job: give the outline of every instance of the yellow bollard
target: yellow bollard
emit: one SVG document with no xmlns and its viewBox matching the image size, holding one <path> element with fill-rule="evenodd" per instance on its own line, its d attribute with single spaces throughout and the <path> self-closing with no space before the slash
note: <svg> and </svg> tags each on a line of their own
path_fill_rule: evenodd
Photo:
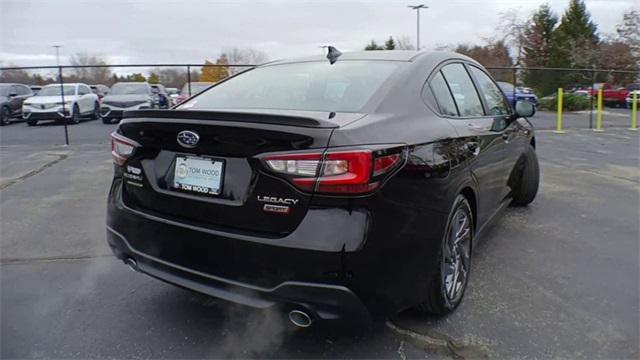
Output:
<svg viewBox="0 0 640 360">
<path fill-rule="evenodd" d="M 638 92 L 634 90 L 632 97 L 632 103 L 631 122 L 631 126 L 630 130 L 638 131 L 638 115 L 637 111 L 638 103 Z"/>
<path fill-rule="evenodd" d="M 596 129 L 593 130 L 596 131 L 600 132 L 604 131 L 602 128 L 602 112 L 603 98 L 602 100 L 603 90 L 599 88 L 597 95 L 597 108 Z"/>
<path fill-rule="evenodd" d="M 564 133 L 563 129 L 562 128 L 562 122 L 563 100 L 563 88 L 558 88 L 557 95 L 557 128 L 554 132 L 559 134 Z"/>
</svg>

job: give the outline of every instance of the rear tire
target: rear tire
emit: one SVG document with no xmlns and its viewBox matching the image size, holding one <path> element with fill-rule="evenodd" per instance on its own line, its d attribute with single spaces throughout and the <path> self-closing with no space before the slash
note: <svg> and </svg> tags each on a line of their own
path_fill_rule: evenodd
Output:
<svg viewBox="0 0 640 360">
<path fill-rule="evenodd" d="M 103 124 L 110 124 L 112 123 L 112 119 L 111 118 L 103 117 L 102 120 Z"/>
<path fill-rule="evenodd" d="M 428 296 L 426 300 L 415 307 L 418 311 L 442 316 L 452 312 L 462 301 L 468 282 L 471 266 L 471 248 L 474 232 L 474 228 L 472 211 L 468 201 L 462 194 L 457 196 L 447 222 L 447 226 L 438 255 L 439 262 L 437 270 L 429 283 Z"/>
<path fill-rule="evenodd" d="M 7 106 L 3 106 L 0 110 L 0 126 L 2 126 L 9 125 L 11 121 L 11 110 Z"/>
<path fill-rule="evenodd" d="M 525 206 L 531 203 L 535 198 L 538 192 L 540 175 L 538 159 L 534 147 L 528 144 L 522 161 L 523 161 L 520 179 L 514 190 L 514 197 L 512 203 L 515 206 Z"/>
<path fill-rule="evenodd" d="M 100 106 L 98 102 L 97 101 L 94 105 L 94 109 L 91 117 L 93 120 L 97 120 L 100 119 Z"/>
<path fill-rule="evenodd" d="M 33 127 L 31 126 L 36 126 L 38 122 L 37 120 L 27 120 L 27 125 Z"/>
</svg>

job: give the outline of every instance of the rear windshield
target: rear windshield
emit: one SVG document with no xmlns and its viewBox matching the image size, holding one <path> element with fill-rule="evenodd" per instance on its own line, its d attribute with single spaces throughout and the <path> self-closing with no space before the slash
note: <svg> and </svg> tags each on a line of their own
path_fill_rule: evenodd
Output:
<svg viewBox="0 0 640 360">
<path fill-rule="evenodd" d="M 185 109 L 214 109 L 218 108 L 263 109 L 278 109 L 337 112 L 358 112 L 381 85 L 398 67 L 400 63 L 385 61 L 339 61 L 331 66 L 328 61 L 318 62 L 299 63 L 267 66 L 247 71 L 204 92 L 192 100 L 179 107 Z"/>
<path fill-rule="evenodd" d="M 120 83 L 112 86 L 110 91 L 110 95 L 116 95 L 139 94 L 149 94 L 149 89 L 148 85 L 144 84 L 132 84 Z"/>
</svg>

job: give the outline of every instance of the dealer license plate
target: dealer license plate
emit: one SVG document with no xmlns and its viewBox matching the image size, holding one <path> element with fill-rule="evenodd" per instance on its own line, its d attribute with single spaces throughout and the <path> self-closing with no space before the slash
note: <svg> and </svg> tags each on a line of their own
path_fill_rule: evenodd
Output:
<svg viewBox="0 0 640 360">
<path fill-rule="evenodd" d="M 184 156 L 177 156 L 174 173 L 174 188 L 180 190 L 209 195 L 217 195 L 221 193 L 224 166 L 224 161 L 198 157 Z"/>
</svg>

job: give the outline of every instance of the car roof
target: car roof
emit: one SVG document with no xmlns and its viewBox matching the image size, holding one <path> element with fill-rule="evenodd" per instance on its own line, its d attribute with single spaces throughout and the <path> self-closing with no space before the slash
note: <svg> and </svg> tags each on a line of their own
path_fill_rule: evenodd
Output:
<svg viewBox="0 0 640 360">
<path fill-rule="evenodd" d="M 67 86 L 71 86 L 84 85 L 89 86 L 83 83 L 64 83 L 61 85 Z M 52 83 L 50 84 L 44 85 L 45 87 L 52 86 L 59 86 L 62 84 L 58 83 Z"/>
<path fill-rule="evenodd" d="M 362 60 L 369 61 L 388 61 L 411 62 L 415 62 L 419 60 L 426 61 L 439 61 L 454 58 L 474 61 L 469 58 L 461 54 L 453 52 L 435 51 L 396 50 L 376 50 L 374 51 L 365 51 L 345 52 L 338 58 L 337 62 L 344 61 Z M 289 59 L 277 60 L 263 64 L 264 65 L 271 65 L 289 63 L 317 61 L 327 61 L 326 55 L 317 55 L 313 56 Z"/>
</svg>

